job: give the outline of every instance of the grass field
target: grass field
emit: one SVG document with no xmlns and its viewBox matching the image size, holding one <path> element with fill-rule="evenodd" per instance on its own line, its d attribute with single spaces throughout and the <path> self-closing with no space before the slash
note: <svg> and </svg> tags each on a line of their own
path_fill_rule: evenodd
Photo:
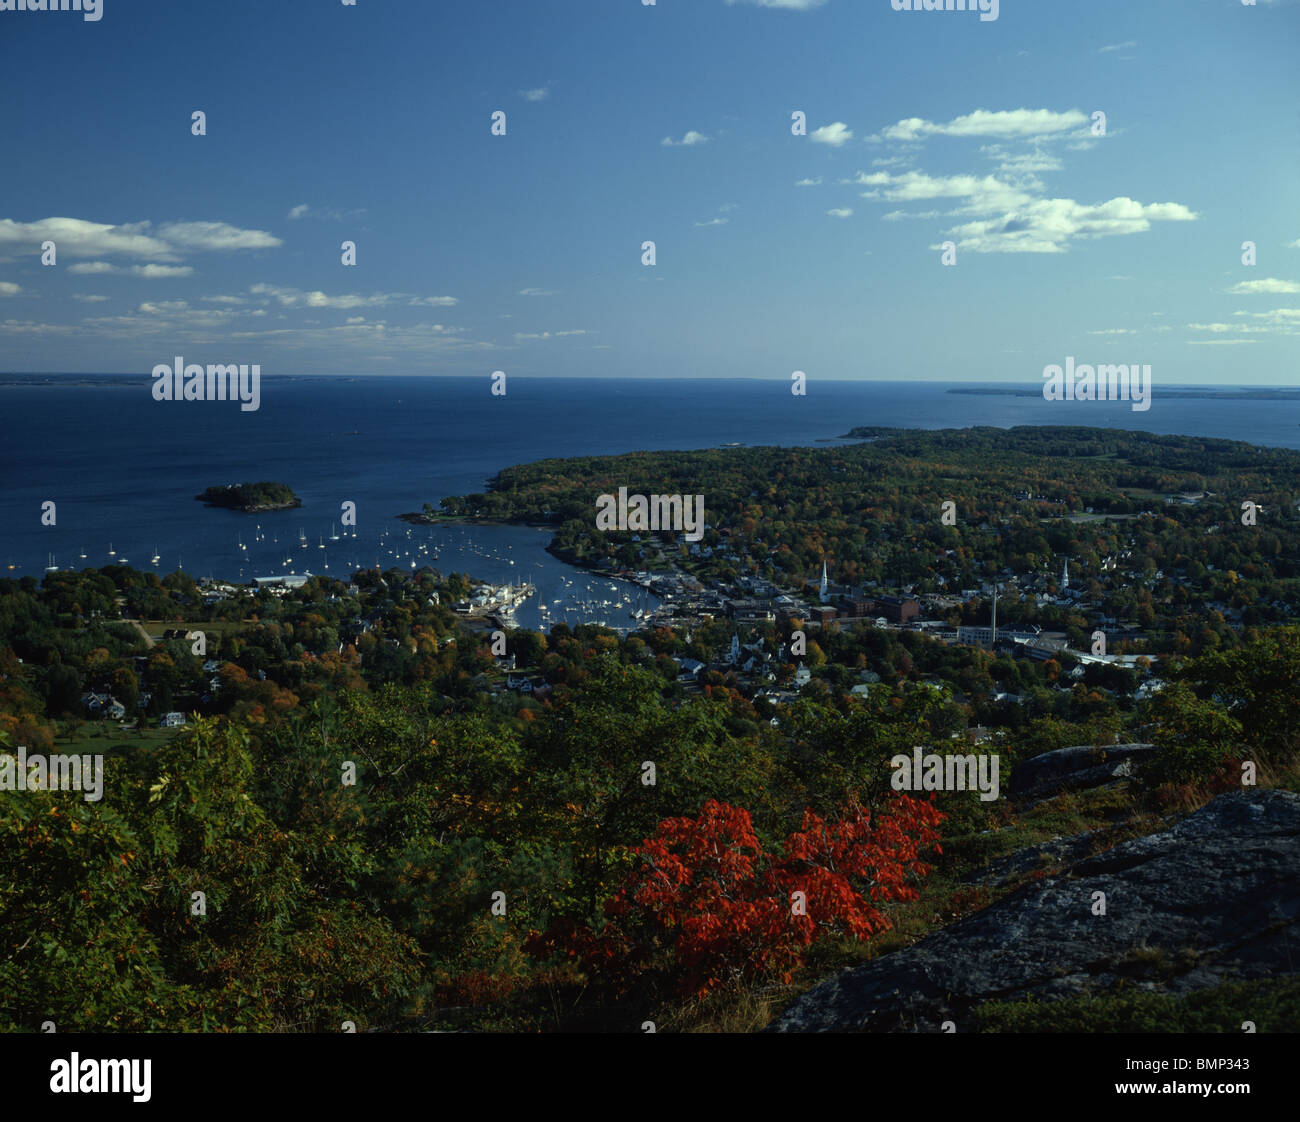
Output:
<svg viewBox="0 0 1300 1122">
<path fill-rule="evenodd" d="M 117 721 L 59 722 L 56 749 L 62 753 L 97 754 L 112 750 L 131 748 L 148 745 L 156 746 L 166 742 L 185 729 L 163 728 L 120 729 Z"/>
</svg>

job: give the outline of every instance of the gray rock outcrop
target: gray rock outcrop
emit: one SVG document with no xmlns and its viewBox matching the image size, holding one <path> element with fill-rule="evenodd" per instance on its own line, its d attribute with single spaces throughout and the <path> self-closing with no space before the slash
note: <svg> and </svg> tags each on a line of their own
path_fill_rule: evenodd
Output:
<svg viewBox="0 0 1300 1122">
<path fill-rule="evenodd" d="M 1143 743 L 1131 743 L 1100 746 L 1072 746 L 1040 754 L 1015 765 L 1011 777 L 1011 791 L 1018 798 L 1040 798 L 1066 791 L 1096 787 L 1131 775 L 1135 766 L 1152 757 L 1156 750 L 1154 745 Z"/>
<path fill-rule="evenodd" d="M 844 971 L 795 1000 L 766 1031 L 938 1031 L 946 1019 L 960 1026 L 969 1010 L 989 1000 L 1051 999 L 1109 990 L 1123 977 L 1173 995 L 1232 982 L 1300 971 L 1300 795 L 1275 789 L 1226 793 L 1166 831 L 1124 843 L 1077 863 L 1060 875 L 1030 883 L 982 911 L 930 935 L 910 947 Z M 1095 892 L 1105 893 L 1106 915 L 1094 915 Z"/>
</svg>

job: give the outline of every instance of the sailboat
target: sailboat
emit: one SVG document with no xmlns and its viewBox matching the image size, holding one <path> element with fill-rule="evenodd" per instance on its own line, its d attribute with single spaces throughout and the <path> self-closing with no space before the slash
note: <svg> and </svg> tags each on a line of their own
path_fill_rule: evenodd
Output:
<svg viewBox="0 0 1300 1122">
<path fill-rule="evenodd" d="M 113 557 L 116 555 L 116 552 L 111 542 L 109 542 L 108 556 Z"/>
<path fill-rule="evenodd" d="M 55 563 L 54 555 L 51 552 L 48 556 L 48 563 L 45 569 L 46 572 L 54 572 L 58 571 L 58 567 Z"/>
<path fill-rule="evenodd" d="M 319 541 L 318 549 L 325 549 L 323 535 Z"/>
<path fill-rule="evenodd" d="M 86 559 L 87 555 L 84 545 L 80 554 L 80 559 Z"/>
<path fill-rule="evenodd" d="M 154 553 L 151 559 L 151 563 L 156 566 L 160 560 L 160 554 L 157 546 L 155 545 Z"/>
<path fill-rule="evenodd" d="M 237 548 L 242 551 L 246 551 L 247 547 L 242 541 L 242 534 L 237 536 Z"/>
<path fill-rule="evenodd" d="M 332 522 L 331 529 L 331 534 L 330 541 L 337 541 L 341 539 L 337 531 L 336 525 Z"/>
<path fill-rule="evenodd" d="M 300 529 L 299 538 L 301 548 L 308 548 L 308 542 L 304 530 Z"/>
</svg>

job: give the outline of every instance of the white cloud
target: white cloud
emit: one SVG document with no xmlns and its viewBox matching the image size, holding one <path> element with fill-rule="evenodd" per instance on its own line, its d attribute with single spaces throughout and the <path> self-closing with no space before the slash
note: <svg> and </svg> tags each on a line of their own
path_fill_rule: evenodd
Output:
<svg viewBox="0 0 1300 1122">
<path fill-rule="evenodd" d="M 1273 278 L 1262 279 L 1240 282 L 1226 291 L 1230 295 L 1247 295 L 1254 294 L 1287 295 L 1300 293 L 1300 283 Z"/>
<path fill-rule="evenodd" d="M 1069 199 L 1039 199 L 992 219 L 979 220 L 952 228 L 949 233 L 956 238 L 959 248 L 980 253 L 1010 252 L 1063 253 L 1071 240 L 1133 234 L 1148 231 L 1153 221 L 1194 221 L 1198 216 L 1184 205 L 1172 203 L 1142 204 L 1126 197 L 1119 197 L 1100 204 L 1088 205 Z"/>
<path fill-rule="evenodd" d="M 661 146 L 696 146 L 707 142 L 709 138 L 697 131 L 693 130 L 688 130 L 680 141 L 675 141 L 670 137 L 665 137 L 661 142 Z"/>
<path fill-rule="evenodd" d="M 518 295 L 533 297 L 547 297 L 556 295 L 558 294 L 554 291 L 530 287 L 519 291 Z"/>
<path fill-rule="evenodd" d="M 0 323 L 0 334 L 31 334 L 35 335 L 56 334 L 71 334 L 81 330 L 75 325 L 38 323 L 33 321 L 24 321 L 9 319 Z"/>
<path fill-rule="evenodd" d="M 184 277 L 192 275 L 194 271 L 191 266 L 159 265 L 160 264 L 151 264 L 131 266 L 126 271 L 133 275 L 151 279 Z"/>
<path fill-rule="evenodd" d="M 516 332 L 513 337 L 519 341 L 546 340 L 550 339 L 577 336 L 584 336 L 592 333 L 584 329 L 576 329 L 554 332 L 528 333 Z"/>
<path fill-rule="evenodd" d="M 332 296 L 319 290 L 307 291 L 296 288 L 259 283 L 250 287 L 249 292 L 257 296 L 266 296 L 275 300 L 283 307 L 326 308 L 340 310 L 350 310 L 363 307 L 379 307 L 397 303 L 406 303 L 410 306 L 452 306 L 459 302 L 455 297 L 420 297 L 402 293 L 344 294 Z"/>
<path fill-rule="evenodd" d="M 73 294 L 73 299 L 87 303 L 96 303 L 105 302 L 111 299 L 107 296 L 98 294 Z"/>
<path fill-rule="evenodd" d="M 248 303 L 247 299 L 238 296 L 228 295 L 216 295 L 214 296 L 205 296 L 200 298 L 203 302 L 215 303 L 225 305 L 243 305 Z"/>
<path fill-rule="evenodd" d="M 0 281 L 0 296 L 14 296 L 18 294 L 22 291 L 21 286 L 16 283 L 10 282 L 4 282 Z"/>
<path fill-rule="evenodd" d="M 283 242 L 266 231 L 242 229 L 223 222 L 195 221 L 166 223 L 158 227 L 158 232 L 167 242 L 185 249 L 205 251 L 224 251 L 272 248 L 280 246 Z"/>
<path fill-rule="evenodd" d="M 820 176 L 815 178 L 806 178 L 796 182 L 795 186 L 800 187 L 812 187 L 822 185 L 823 180 Z"/>
<path fill-rule="evenodd" d="M 730 7 L 740 3 L 766 8 L 799 11 L 809 11 L 822 7 L 826 0 L 725 0 Z"/>
<path fill-rule="evenodd" d="M 151 279 L 161 279 L 191 276 L 195 272 L 192 266 L 151 264 L 120 267 L 104 261 L 75 263 L 68 268 L 69 273 L 79 275 L 131 275 Z"/>
<path fill-rule="evenodd" d="M 920 212 L 907 212 L 900 210 L 896 210 L 887 213 L 882 216 L 882 221 L 899 221 L 910 218 L 917 219 L 931 219 L 937 217 L 941 212 L 935 210 Z"/>
<path fill-rule="evenodd" d="M 530 102 L 538 102 L 546 99 L 549 95 L 549 87 L 540 87 L 532 89 L 519 91 L 521 96 L 526 100 Z"/>
<path fill-rule="evenodd" d="M 709 220 L 701 222 L 695 222 L 693 227 L 710 227 L 724 225 L 728 223 L 729 219 L 722 217 L 715 217 Z"/>
<path fill-rule="evenodd" d="M 308 218 L 336 221 L 342 221 L 352 218 L 361 217 L 367 214 L 367 208 L 359 208 L 346 210 L 332 207 L 314 207 L 307 204 L 298 204 L 289 211 L 287 217 L 291 220 L 298 220 Z"/>
<path fill-rule="evenodd" d="M 154 262 L 180 262 L 184 251 L 230 251 L 242 249 L 275 248 L 283 242 L 266 231 L 243 229 L 223 222 L 173 222 L 162 224 L 154 230 L 151 222 L 114 225 L 63 217 L 52 217 L 29 223 L 20 223 L 10 219 L 0 219 L 0 252 L 39 253 L 43 242 L 53 240 L 60 254 L 73 257 L 127 256 Z M 115 268 L 107 262 L 99 262 L 97 272 L 112 272 Z"/>
<path fill-rule="evenodd" d="M 1102 46 L 1098 51 L 1099 54 L 1109 53 L 1122 50 L 1125 50 L 1137 47 L 1138 43 L 1131 40 L 1121 43 Z"/>
<path fill-rule="evenodd" d="M 1006 154 L 1001 145 L 982 146 L 981 151 L 992 158 L 999 160 L 999 172 L 1007 176 L 1033 178 L 1039 173 L 1058 171 L 1063 167 L 1062 160 L 1039 150 L 1013 155 Z"/>
<path fill-rule="evenodd" d="M 1061 198 L 1035 198 L 1030 191 L 989 176 L 956 175 L 935 177 L 912 171 L 895 176 L 887 172 L 859 173 L 854 182 L 875 189 L 862 193 L 862 198 L 904 201 L 955 198 L 963 200 L 955 214 L 973 216 L 975 220 L 949 229 L 961 249 L 982 253 L 1009 252 L 1063 253 L 1071 240 L 1145 232 L 1156 221 L 1195 221 L 1198 215 L 1180 203 L 1143 204 L 1123 196 L 1092 205 Z"/>
<path fill-rule="evenodd" d="M 1126 336 L 1139 334 L 1135 329 L 1113 328 L 1109 329 L 1105 329 L 1089 331 L 1088 334 L 1098 336 Z"/>
<path fill-rule="evenodd" d="M 1266 312 L 1234 312 L 1234 316 L 1251 322 L 1223 323 L 1190 323 L 1186 326 L 1191 330 L 1206 332 L 1216 335 L 1300 335 L 1300 308 L 1279 308 Z"/>
<path fill-rule="evenodd" d="M 162 240 L 146 232 L 151 224 L 147 222 L 119 225 L 104 224 L 64 217 L 52 217 L 22 224 L 9 219 L 0 220 L 0 250 L 35 254 L 40 252 L 41 243 L 47 240 L 55 241 L 59 253 L 67 256 L 88 257 L 115 254 L 161 260 L 175 259 L 175 248 Z"/>
<path fill-rule="evenodd" d="M 1081 111 L 1073 110 L 1062 113 L 1044 109 L 1033 110 L 1023 108 L 1010 111 L 989 111 L 981 109 L 954 119 L 946 124 L 915 118 L 901 120 L 870 139 L 878 140 L 913 141 L 928 136 L 1026 138 L 1054 136 L 1087 125 L 1091 119 Z"/>
<path fill-rule="evenodd" d="M 814 142 L 838 148 L 853 138 L 853 132 L 842 122 L 835 122 L 829 125 L 814 130 L 808 138 Z"/>
<path fill-rule="evenodd" d="M 851 217 L 854 211 L 850 208 L 834 208 L 826 211 L 826 215 L 840 219 Z"/>
</svg>

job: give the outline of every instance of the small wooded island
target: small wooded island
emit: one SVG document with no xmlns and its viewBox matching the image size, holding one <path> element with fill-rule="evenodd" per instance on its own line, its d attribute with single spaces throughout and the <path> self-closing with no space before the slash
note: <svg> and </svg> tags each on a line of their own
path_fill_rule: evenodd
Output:
<svg viewBox="0 0 1300 1122">
<path fill-rule="evenodd" d="M 208 505 L 248 512 L 256 512 L 301 507 L 301 501 L 286 484 L 265 482 L 245 483 L 210 487 L 194 498 Z"/>
</svg>

